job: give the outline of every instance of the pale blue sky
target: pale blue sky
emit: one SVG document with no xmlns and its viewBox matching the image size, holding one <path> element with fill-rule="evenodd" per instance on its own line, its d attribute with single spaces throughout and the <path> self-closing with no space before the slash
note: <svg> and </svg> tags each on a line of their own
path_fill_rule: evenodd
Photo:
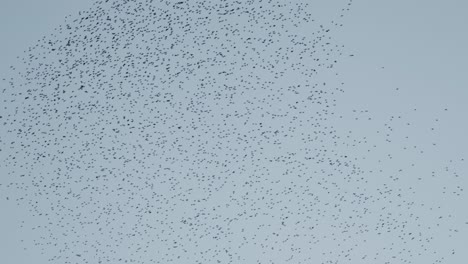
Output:
<svg viewBox="0 0 468 264">
<path fill-rule="evenodd" d="M 402 179 L 403 185 L 419 186 L 414 201 L 442 206 L 442 213 L 456 215 L 456 219 L 448 223 L 445 232 L 433 234 L 438 238 L 431 247 L 446 252 L 456 249 L 456 254 L 440 262 L 450 264 L 463 264 L 468 258 L 466 247 L 468 240 L 468 213 L 464 208 L 468 197 L 465 191 L 460 197 L 449 198 L 439 193 L 442 187 L 450 189 L 456 186 L 468 186 L 466 174 L 468 170 L 467 164 L 459 160 L 466 157 L 468 147 L 466 117 L 468 110 L 468 82 L 466 62 L 468 58 L 468 37 L 466 33 L 468 2 L 453 0 L 443 1 L 405 0 L 387 1 L 355 0 L 351 10 L 344 19 L 344 26 L 333 33 L 334 40 L 345 45 L 342 61 L 336 66 L 340 76 L 323 76 L 324 81 L 337 84 L 344 82 L 345 93 L 338 97 L 336 118 L 331 121 L 342 137 L 349 137 L 349 146 L 338 146 L 343 152 L 352 151 L 358 159 L 354 161 L 366 170 L 378 172 L 383 167 L 385 172 L 401 169 L 425 178 L 434 171 L 447 176 L 447 181 L 430 178 L 422 183 L 414 183 L 412 178 Z M 76 15 L 78 11 L 88 9 L 93 1 L 49 0 L 40 1 L 24 0 L 0 0 L 0 71 L 1 77 L 8 77 L 8 66 L 18 64 L 16 57 L 42 37 L 52 33 L 54 28 L 62 23 L 67 15 Z M 20 222 L 29 217 L 27 208 L 6 200 L 7 194 L 0 194 L 0 207 L 3 213 L 0 219 L 0 262 L 8 264 L 26 263 L 45 264 L 49 262 L 31 242 L 38 234 L 27 228 L 19 228 Z M 316 2 L 318 19 L 326 20 L 336 14 L 337 5 L 321 0 Z M 417 264 L 433 260 L 429 253 L 427 257 L 417 257 Z M 431 225 L 435 220 L 429 218 L 420 220 L 422 224 Z M 0 181 L 14 176 L 3 175 L 0 165 Z M 353 147 L 353 141 L 366 141 L 370 142 Z M 455 172 L 461 175 L 456 181 L 449 177 Z M 380 241 L 382 238 L 369 236 L 368 241 Z M 455 235 L 451 236 L 453 225 L 459 227 Z M 395 129 L 388 133 L 386 124 L 390 124 Z M 411 146 L 411 151 L 403 150 L 403 146 Z M 425 215 L 422 209 L 414 214 Z M 379 249 L 379 242 L 372 244 Z M 356 260 L 350 264 L 363 263 Z M 355 254 L 366 255 L 366 251 Z M 376 175 L 376 185 L 380 184 Z M 397 116 L 403 116 L 401 122 Z"/>
</svg>

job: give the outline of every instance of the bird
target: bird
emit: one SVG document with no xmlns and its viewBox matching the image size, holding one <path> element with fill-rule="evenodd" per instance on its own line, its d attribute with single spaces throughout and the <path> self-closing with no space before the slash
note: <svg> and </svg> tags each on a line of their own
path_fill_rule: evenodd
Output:
<svg viewBox="0 0 468 264">
<path fill-rule="evenodd" d="M 300 0 L 205 1 L 119 0 L 99 0 L 89 9 L 67 17 L 57 29 L 26 50 L 8 78 L 2 93 L 0 162 L 9 173 L 9 183 L 0 186 L 9 190 L 8 201 L 27 206 L 30 216 L 23 225 L 39 234 L 33 241 L 36 248 L 42 250 L 51 263 L 365 263 L 416 263 L 425 256 L 439 262 L 455 253 L 455 249 L 438 250 L 439 234 L 460 229 L 457 214 L 438 202 L 424 200 L 425 184 L 436 182 L 433 193 L 442 199 L 456 199 L 465 192 L 456 170 L 464 161 L 459 159 L 449 165 L 417 163 L 440 145 L 408 138 L 420 123 L 411 110 L 402 113 L 398 109 L 384 117 L 367 109 L 340 112 L 343 95 L 351 89 L 338 78 L 340 62 L 352 57 L 337 37 L 347 15 L 352 15 L 352 1 L 342 1 L 337 17 L 326 21 L 315 18 L 319 3 Z M 429 127 L 434 134 L 439 126 L 435 120 Z M 440 117 L 449 109 L 444 107 L 439 112 Z M 458 230 L 449 232 L 459 238 Z"/>
</svg>

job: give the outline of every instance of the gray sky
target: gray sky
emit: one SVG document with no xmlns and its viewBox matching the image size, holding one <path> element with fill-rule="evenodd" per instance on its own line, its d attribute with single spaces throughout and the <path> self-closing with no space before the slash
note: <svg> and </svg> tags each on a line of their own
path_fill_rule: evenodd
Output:
<svg viewBox="0 0 468 264">
<path fill-rule="evenodd" d="M 337 147 L 340 151 L 353 153 L 355 163 L 362 167 L 371 187 L 385 184 L 378 177 L 402 170 L 411 176 L 400 179 L 391 187 L 395 190 L 407 186 L 415 186 L 413 202 L 433 205 L 435 210 L 424 207 L 416 207 L 414 214 L 428 217 L 418 220 L 422 226 L 434 226 L 439 220 L 430 217 L 438 215 L 455 216 L 443 222 L 442 227 L 433 232 L 434 240 L 429 247 L 447 253 L 441 263 L 464 263 L 468 256 L 464 247 L 468 242 L 468 213 L 464 209 L 468 196 L 463 190 L 460 196 L 451 196 L 442 192 L 453 192 L 457 186 L 468 186 L 466 162 L 460 160 L 466 157 L 468 128 L 465 115 L 468 111 L 466 101 L 468 97 L 466 67 L 468 39 L 466 33 L 468 2 L 455 0 L 441 1 L 385 1 L 355 0 L 350 11 L 343 20 L 344 26 L 332 33 L 334 41 L 344 45 L 344 53 L 336 67 L 339 76 L 321 76 L 325 81 L 341 87 L 346 91 L 338 96 L 335 116 L 329 120 L 342 138 L 348 137 L 347 143 Z M 0 34 L 4 40 L 0 44 L 0 72 L 6 73 L 9 66 L 17 64 L 16 57 L 43 36 L 53 33 L 54 28 L 62 23 L 67 15 L 75 16 L 78 11 L 88 9 L 93 1 L 60 1 L 2 0 L 0 4 Z M 34 246 L 31 241 L 42 234 L 32 231 L 30 227 L 20 228 L 21 221 L 30 218 L 27 208 L 6 200 L 10 190 L 2 189 L 7 195 L 0 194 L 0 206 L 3 212 L 0 223 L 0 237 L 0 250 L 1 262 L 47 264 L 47 257 L 41 254 L 41 246 Z M 403 245 L 394 237 L 381 238 L 372 233 L 361 239 L 372 241 L 367 248 L 354 251 L 353 261 L 341 263 L 362 263 L 358 257 L 367 255 L 366 249 L 371 252 L 378 251 L 384 260 L 387 252 L 379 248 L 387 246 L 382 240 L 391 241 L 393 247 L 402 249 L 417 245 Z M 323 1 L 313 1 L 317 8 L 318 20 L 333 19 L 337 6 Z M 435 260 L 429 252 L 426 256 L 415 256 L 416 263 L 429 263 Z M 325 243 L 317 245 L 319 251 L 328 247 Z M 3 175 L 0 167 L 1 180 L 14 176 Z M 360 186 L 349 184 L 350 190 L 356 190 Z M 334 231 L 322 230 L 319 234 L 328 234 Z M 345 249 L 344 247 L 330 249 L 337 252 Z M 373 263 L 370 254 L 366 263 Z M 430 177 L 434 171 L 439 177 Z M 450 250 L 455 250 L 456 254 L 452 255 Z M 454 179 L 453 174 L 461 175 Z"/>
</svg>

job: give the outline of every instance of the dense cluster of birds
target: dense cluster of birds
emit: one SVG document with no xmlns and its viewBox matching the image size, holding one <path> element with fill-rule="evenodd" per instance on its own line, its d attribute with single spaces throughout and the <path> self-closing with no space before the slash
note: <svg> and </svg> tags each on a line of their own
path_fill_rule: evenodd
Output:
<svg viewBox="0 0 468 264">
<path fill-rule="evenodd" d="M 440 249 L 437 241 L 443 236 L 457 236 L 460 221 L 453 212 L 433 201 L 421 200 L 424 182 L 448 177 L 455 184 L 434 195 L 456 199 L 463 193 L 463 187 L 457 184 L 458 173 L 448 168 L 427 174 L 408 160 L 392 164 L 393 154 L 379 158 L 372 153 L 383 144 L 397 144 L 423 155 L 421 148 L 392 136 L 394 124 L 407 122 L 404 116 L 392 116 L 385 125 L 382 139 L 371 140 L 344 133 L 334 125 L 341 118 L 336 114 L 337 96 L 346 90 L 334 66 L 347 55 L 332 36 L 341 26 L 342 17 L 350 10 L 351 2 L 343 2 L 333 21 L 316 21 L 314 1 L 292 0 L 207 1 L 107 0 L 96 2 L 90 10 L 67 18 L 67 22 L 25 52 L 21 64 L 11 68 L 16 75 L 5 79 L 1 94 L 0 169 L 9 182 L 3 181 L 1 188 L 11 190 L 6 198 L 30 209 L 37 237 L 35 243 L 52 263 L 348 263 L 444 263 L 456 251 Z M 376 158 L 375 167 L 362 165 L 362 157 Z M 365 120 L 373 114 L 366 111 L 350 113 Z"/>
</svg>

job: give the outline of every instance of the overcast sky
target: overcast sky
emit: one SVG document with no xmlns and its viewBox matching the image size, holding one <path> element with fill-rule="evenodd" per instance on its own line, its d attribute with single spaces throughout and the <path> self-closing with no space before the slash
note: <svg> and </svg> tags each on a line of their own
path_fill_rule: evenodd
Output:
<svg viewBox="0 0 468 264">
<path fill-rule="evenodd" d="M 369 174 L 382 168 L 386 171 L 406 170 L 415 177 L 429 177 L 434 170 L 441 173 L 442 180 L 431 180 L 419 185 L 416 202 L 428 202 L 441 207 L 444 214 L 457 216 L 453 223 L 447 224 L 450 228 L 437 230 L 432 247 L 445 252 L 455 250 L 456 254 L 443 254 L 446 258 L 439 263 L 462 264 L 468 259 L 466 248 L 468 236 L 468 213 L 464 208 L 468 197 L 464 191 L 456 198 L 446 198 L 445 194 L 436 195 L 443 186 L 451 190 L 457 186 L 467 187 L 467 164 L 460 161 L 466 157 L 468 128 L 466 120 L 468 92 L 468 82 L 466 62 L 468 58 L 468 37 L 466 33 L 468 3 L 464 1 L 450 0 L 445 1 L 425 0 L 406 1 L 402 0 L 389 1 L 355 0 L 351 9 L 342 20 L 343 26 L 333 32 L 333 42 L 344 45 L 340 63 L 335 66 L 338 76 L 323 76 L 324 81 L 340 84 L 345 92 L 337 97 L 336 115 L 330 119 L 339 136 L 348 140 L 349 145 L 338 146 L 343 152 L 352 151 L 358 158 L 354 161 Z M 68 0 L 1 0 L 0 5 L 0 77 L 9 78 L 8 67 L 20 65 L 17 57 L 43 37 L 54 33 L 56 27 L 63 24 L 66 16 L 77 16 L 79 11 L 91 8 L 93 0 L 72 1 Z M 44 264 L 49 263 L 38 245 L 34 246 L 32 242 L 39 235 L 28 227 L 20 228 L 21 222 L 31 218 L 27 206 L 20 206 L 5 197 L 11 195 L 11 189 L 1 188 L 0 207 L 3 213 L 0 219 L 0 262 L 15 264 L 31 263 Z M 327 20 L 328 15 L 332 20 L 338 6 L 324 1 L 312 1 L 315 8 L 325 10 L 317 13 L 318 19 Z M 9 169 L 0 165 L 0 183 L 6 184 L 9 178 L 18 175 L 5 175 Z M 414 257 L 419 261 L 434 261 L 429 253 L 427 257 Z M 434 220 L 421 218 L 421 223 L 431 226 Z M 413 148 L 424 153 L 402 151 L 403 147 Z M 455 182 L 448 178 L 454 173 L 459 174 Z M 367 240 L 379 241 L 379 237 L 369 235 Z M 358 249 L 356 255 L 366 255 L 366 250 Z M 381 246 L 377 241 L 374 248 L 368 248 L 373 252 Z M 364 263 L 357 259 L 341 263 Z M 454 226 L 458 227 L 455 235 L 451 235 Z M 424 215 L 424 208 L 414 213 Z M 0 136 L 7 139 L 7 132 Z M 372 148 L 372 155 L 367 153 Z M 391 160 L 383 160 L 391 156 Z M 342 249 L 334 248 L 337 252 Z"/>
</svg>

